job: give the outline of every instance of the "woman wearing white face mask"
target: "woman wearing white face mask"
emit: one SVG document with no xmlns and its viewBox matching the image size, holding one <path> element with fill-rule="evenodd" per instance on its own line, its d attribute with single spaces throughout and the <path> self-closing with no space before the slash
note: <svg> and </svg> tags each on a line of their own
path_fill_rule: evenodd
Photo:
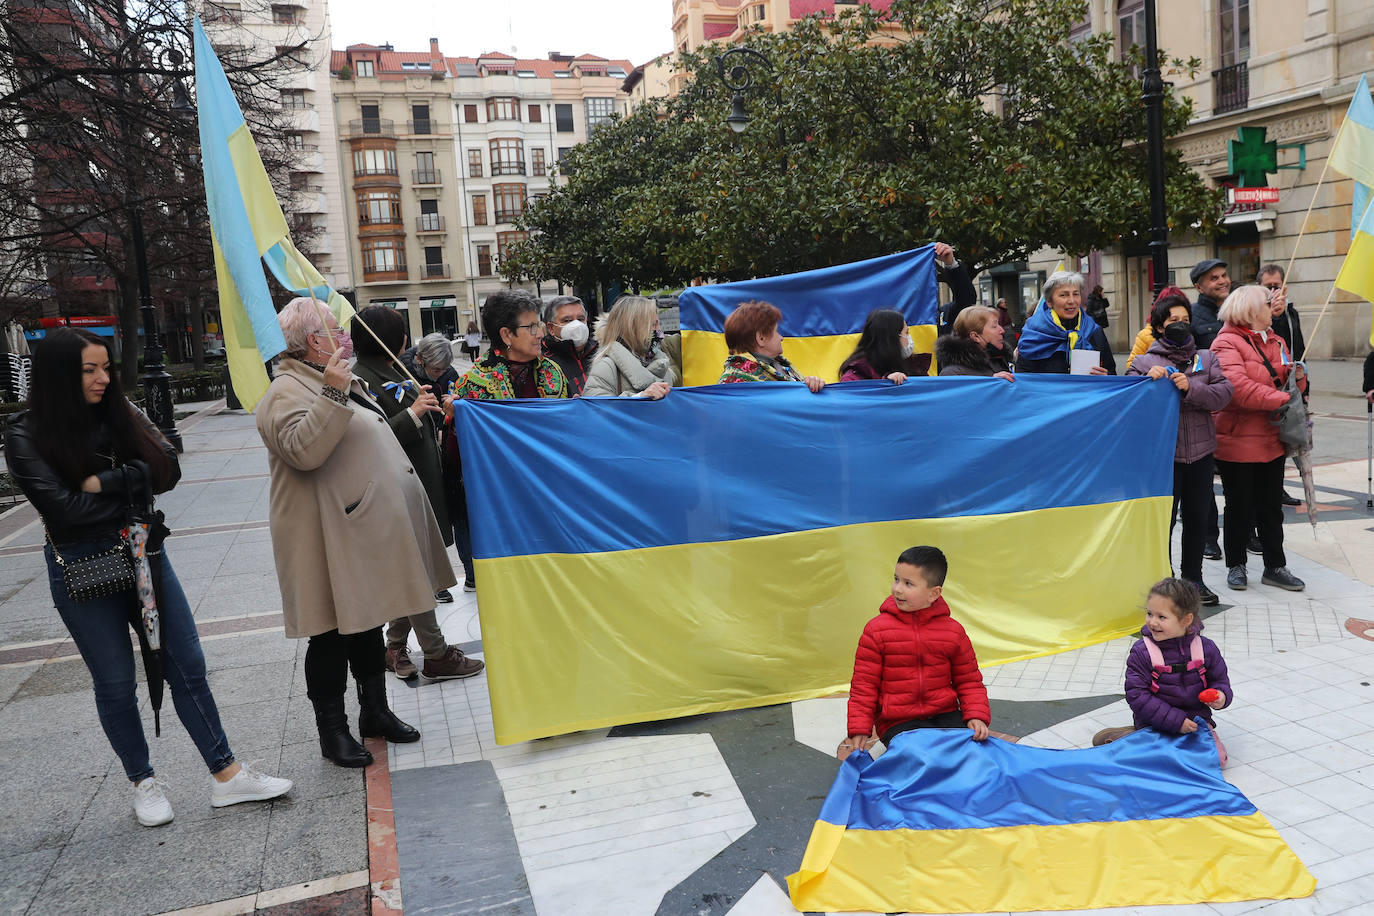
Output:
<svg viewBox="0 0 1374 916">
<path fill-rule="evenodd" d="M 585 397 L 633 396 L 654 399 L 662 398 L 675 382 L 675 376 L 668 355 L 659 347 L 660 331 L 656 304 L 649 298 L 623 295 L 598 323 L 597 337 L 601 344 L 598 355 L 591 366 L 583 393 Z"/>
<path fill-rule="evenodd" d="M 902 384 L 909 378 L 903 370 L 906 360 L 914 354 L 905 319 L 900 312 L 890 309 L 877 309 L 870 313 L 865 323 L 855 350 L 842 364 L 839 371 L 841 381 L 888 379 L 896 384 Z"/>
<path fill-rule="evenodd" d="M 581 300 L 572 296 L 559 296 L 548 301 L 544 308 L 543 316 L 546 332 L 543 338 L 543 354 L 558 364 L 569 384 L 572 395 L 581 395 L 585 386 L 587 373 L 598 351 L 598 342 L 591 339 L 586 310 Z"/>
</svg>

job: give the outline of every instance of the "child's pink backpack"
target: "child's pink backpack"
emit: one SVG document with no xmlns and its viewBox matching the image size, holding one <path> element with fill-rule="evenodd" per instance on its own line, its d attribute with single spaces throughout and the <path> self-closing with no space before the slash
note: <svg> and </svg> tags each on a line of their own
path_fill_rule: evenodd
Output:
<svg viewBox="0 0 1374 916">
<path fill-rule="evenodd" d="M 1172 671 L 1172 667 L 1164 662 L 1161 650 L 1152 638 L 1145 637 L 1144 641 L 1152 667 L 1150 688 L 1152 693 L 1158 693 L 1158 679 L 1160 674 Z M 1200 635 L 1194 635 L 1189 648 L 1190 659 L 1185 670 L 1198 671 L 1204 689 L 1207 688 L 1206 670 L 1204 660 L 1202 639 Z M 1225 767 L 1228 761 L 1228 757 L 1225 747 L 1212 726 L 1208 725 L 1215 743 L 1221 767 Z"/>
</svg>

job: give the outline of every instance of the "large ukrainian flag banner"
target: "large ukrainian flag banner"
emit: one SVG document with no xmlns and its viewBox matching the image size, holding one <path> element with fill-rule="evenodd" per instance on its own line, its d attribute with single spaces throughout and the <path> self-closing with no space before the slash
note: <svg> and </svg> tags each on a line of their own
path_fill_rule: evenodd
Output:
<svg viewBox="0 0 1374 916">
<path fill-rule="evenodd" d="M 1374 101 L 1371 97 L 1367 76 L 1362 76 L 1332 147 L 1329 163 L 1331 167 L 1353 179 L 1351 242 L 1345 259 L 1335 281 L 1335 286 L 1374 303 L 1374 208 L 1370 205 L 1374 196 Z M 1371 328 L 1370 346 L 1374 348 L 1374 324 Z"/>
<path fill-rule="evenodd" d="M 250 412 L 266 391 L 269 381 L 263 364 L 286 349 L 263 270 L 264 262 L 281 285 L 300 296 L 311 295 L 327 303 L 342 327 L 354 316 L 350 304 L 327 285 L 322 276 L 291 243 L 287 223 L 230 85 L 198 18 L 194 20 L 195 77 L 201 150 L 227 362 L 234 389 L 242 405 Z"/>
<path fill-rule="evenodd" d="M 893 308 L 906 316 L 915 352 L 934 352 L 939 297 L 932 244 L 914 250 L 868 260 L 775 277 L 687 288 L 679 297 L 685 386 L 710 385 L 718 382 L 728 350 L 724 338 L 724 321 L 740 303 L 752 300 L 767 301 L 781 309 L 785 356 L 802 373 L 835 382 L 840 364 L 853 351 L 867 315 L 876 308 Z"/>
<path fill-rule="evenodd" d="M 919 730 L 901 734 L 876 762 L 866 751 L 854 752 L 845 760 L 824 803 L 798 872 L 787 877 L 792 901 L 797 910 L 948 913 L 1075 909 L 1306 897 L 1314 891 L 1316 880 L 1253 804 L 1221 775 L 1212 735 L 1204 723 L 1191 735 L 1166 736 L 1147 728 L 1099 749 L 1053 750 L 1007 743 L 994 738 L 978 745 L 967 730 Z"/>
<path fill-rule="evenodd" d="M 952 560 L 945 594 L 985 665 L 1052 653 L 1122 635 L 1136 629 L 1147 588 L 1169 571 L 1168 529 L 1179 398 L 1171 386 L 1142 379 L 1027 375 L 1017 379 L 939 378 L 836 384 L 815 395 L 799 384 L 757 383 L 677 389 L 661 401 L 602 399 L 459 402 L 455 405 L 481 598 L 481 619 L 496 737 L 503 744 L 582 729 L 819 697 L 847 689 L 858 636 L 887 593 L 898 553 L 915 544 L 937 544 Z"/>
</svg>

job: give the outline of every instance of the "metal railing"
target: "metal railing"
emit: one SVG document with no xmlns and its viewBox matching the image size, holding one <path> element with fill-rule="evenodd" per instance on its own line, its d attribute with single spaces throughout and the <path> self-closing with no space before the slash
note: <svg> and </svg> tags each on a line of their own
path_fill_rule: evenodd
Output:
<svg viewBox="0 0 1374 916">
<path fill-rule="evenodd" d="M 495 212 L 495 221 L 498 223 L 514 223 L 522 214 L 524 209 L 497 209 Z"/>
<path fill-rule="evenodd" d="M 1240 110 L 1247 108 L 1249 87 L 1248 72 L 1248 62 L 1244 62 L 1212 72 L 1214 99 L 1213 113 L 1217 114 Z"/>
<path fill-rule="evenodd" d="M 416 169 L 411 171 L 412 180 L 412 184 L 423 185 L 437 185 L 442 183 L 442 178 L 441 171 L 437 169 L 425 170 Z"/>
<path fill-rule="evenodd" d="M 512 175 L 526 175 L 526 169 L 525 162 L 523 160 L 514 162 L 498 161 L 493 161 L 491 167 L 491 176 Z"/>
<path fill-rule="evenodd" d="M 363 118 L 348 121 L 344 132 L 346 137 L 376 136 L 389 137 L 395 137 L 395 125 L 393 120 L 380 118 Z"/>
<path fill-rule="evenodd" d="M 408 133 L 415 135 L 441 135 L 447 133 L 447 127 L 433 119 L 421 119 L 419 120 L 408 120 L 406 123 Z"/>
<path fill-rule="evenodd" d="M 438 214 L 422 214 L 416 218 L 416 232 L 441 232 L 445 231 L 445 220 L 443 216 Z"/>
<path fill-rule="evenodd" d="M 446 263 L 425 263 L 422 268 L 423 273 L 421 278 L 426 280 L 435 279 L 450 279 L 450 266 Z"/>
</svg>

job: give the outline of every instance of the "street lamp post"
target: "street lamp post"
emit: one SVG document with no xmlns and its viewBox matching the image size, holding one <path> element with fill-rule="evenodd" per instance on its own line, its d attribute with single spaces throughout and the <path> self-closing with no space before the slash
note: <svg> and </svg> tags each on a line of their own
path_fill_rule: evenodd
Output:
<svg viewBox="0 0 1374 916">
<path fill-rule="evenodd" d="M 731 112 L 725 122 L 734 133 L 741 133 L 750 121 L 745 102 L 745 93 L 753 88 L 756 81 L 749 68 L 750 63 L 763 66 L 770 74 L 774 72 L 774 67 L 767 57 L 760 52 L 745 46 L 737 46 L 729 49 L 716 58 L 717 71 L 722 83 L 732 91 Z M 785 134 L 783 126 L 779 124 L 779 146 L 785 146 Z M 781 108 L 781 89 L 776 93 L 776 103 Z M 735 62 L 728 65 L 726 61 L 734 56 Z"/>
<path fill-rule="evenodd" d="M 1152 261 L 1153 293 L 1155 297 L 1169 284 L 1168 231 L 1165 207 L 1165 191 L 1163 117 L 1163 104 L 1164 86 L 1158 60 L 1155 0 L 1144 0 L 1146 51 L 1147 60 L 1142 82 L 1143 93 L 1142 98 L 1146 106 L 1148 170 L 1150 193 L 1150 249 Z"/>
<path fill-rule="evenodd" d="M 137 204 L 130 204 L 129 213 L 139 291 L 140 309 L 144 335 L 144 370 L 141 378 L 145 410 L 150 420 L 180 453 L 183 449 L 182 437 L 176 427 L 169 375 L 164 364 L 165 355 L 158 329 L 157 315 L 153 305 L 144 231 L 141 213 Z M 179 77 L 172 77 L 173 111 L 184 114 L 194 110 Z M 181 52 L 173 48 L 163 52 L 167 61 L 178 68 L 185 61 Z"/>
</svg>

